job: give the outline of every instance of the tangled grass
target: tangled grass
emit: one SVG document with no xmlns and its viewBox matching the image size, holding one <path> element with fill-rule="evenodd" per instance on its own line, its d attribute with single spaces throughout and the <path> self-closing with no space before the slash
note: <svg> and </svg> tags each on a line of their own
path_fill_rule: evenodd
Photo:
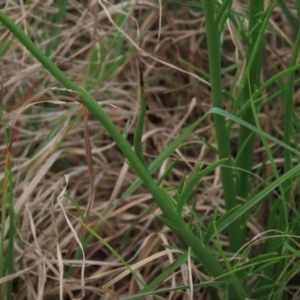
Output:
<svg viewBox="0 0 300 300">
<path fill-rule="evenodd" d="M 2 190 L 0 264 L 1 299 L 153 299 L 207 299 L 208 295 L 228 299 L 228 278 L 214 278 L 203 269 L 193 253 L 165 220 L 148 189 L 140 182 L 111 136 L 85 106 L 77 93 L 62 86 L 2 24 L 0 30 L 1 92 L 1 114 L 0 149 Z M 209 59 L 206 24 L 202 6 L 197 3 L 182 1 L 65 1 L 5 1 L 3 12 L 25 32 L 39 49 L 57 65 L 71 81 L 91 94 L 132 146 L 140 109 L 139 65 L 144 64 L 143 76 L 147 110 L 143 128 L 142 147 L 147 166 L 151 165 L 188 127 L 202 117 L 201 122 L 173 151 L 169 151 L 153 169 L 153 178 L 174 200 L 182 190 L 185 179 L 192 178 L 199 165 L 210 166 L 218 161 L 218 146 L 213 114 L 208 113 L 213 106 Z M 241 282 L 249 299 L 299 299 L 298 276 L 298 176 L 287 178 L 290 185 L 277 187 L 244 214 L 245 229 L 241 230 L 244 244 L 233 252 L 227 231 L 211 227 L 226 213 L 220 167 L 215 167 L 196 183 L 182 210 L 182 217 L 198 238 L 210 230 L 218 232 L 207 244 L 215 258 L 228 273 L 242 274 L 242 278 L 231 277 L 232 283 Z M 290 78 L 275 76 L 291 67 L 298 29 L 296 19 L 299 8 L 293 1 L 279 2 L 274 7 L 263 35 L 264 45 L 257 89 L 271 78 L 275 80 L 254 99 L 258 130 L 285 142 L 285 118 L 284 101 Z M 248 6 L 242 1 L 233 1 L 221 35 L 221 66 L 224 110 L 241 118 L 238 112 L 244 105 L 236 106 L 243 79 L 248 70 L 247 55 Z M 237 197 L 241 206 L 290 170 L 285 169 L 285 151 L 276 141 L 264 140 L 257 134 L 246 198 Z M 293 97 L 290 141 L 295 153 L 291 158 L 291 166 L 297 165 L 299 159 L 297 111 L 298 80 L 295 76 L 292 80 Z M 229 140 L 233 160 L 249 158 L 240 156 L 239 137 L 240 123 L 228 120 Z M 281 216 L 279 200 L 288 192 L 286 212 Z M 265 1 L 265 8 L 271 7 L 273 1 Z M 238 166 L 232 165 L 233 172 L 239 172 Z M 281 175 L 277 179 L 274 167 Z"/>
</svg>

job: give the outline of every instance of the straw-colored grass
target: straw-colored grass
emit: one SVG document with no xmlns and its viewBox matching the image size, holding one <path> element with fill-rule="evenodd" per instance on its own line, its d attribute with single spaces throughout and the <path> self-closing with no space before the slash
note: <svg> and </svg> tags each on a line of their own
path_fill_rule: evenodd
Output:
<svg viewBox="0 0 300 300">
<path fill-rule="evenodd" d="M 180 255 L 181 243 L 173 232 L 156 217 L 162 214 L 143 184 L 127 197 L 122 196 L 137 177 L 130 169 L 122 153 L 100 123 L 85 111 L 76 94 L 63 88 L 1 24 L 0 33 L 1 104 L 3 108 L 0 153 L 2 191 L 7 182 L 11 182 L 14 216 L 13 272 L 2 273 L 0 298 L 4 299 L 12 279 L 12 299 L 79 299 L 85 293 L 84 299 L 115 299 L 134 296 L 143 288 L 142 281 L 149 283 L 167 269 Z M 139 109 L 139 63 L 143 63 L 147 109 L 143 136 L 144 156 L 148 165 L 187 127 L 212 108 L 210 85 L 204 74 L 209 72 L 204 17 L 202 10 L 185 1 L 69 1 L 61 23 L 54 24 L 60 7 L 51 1 L 6 1 L 4 12 L 27 33 L 32 40 L 71 80 L 91 93 L 122 133 L 128 125 L 127 138 L 132 145 Z M 153 176 L 156 181 L 174 160 L 178 161 L 162 184 L 172 196 L 175 192 L 182 177 L 191 175 L 200 161 L 207 165 L 217 160 L 213 115 L 209 115 L 201 124 L 163 164 Z M 268 24 L 263 64 L 262 81 L 274 75 L 274 65 L 280 72 L 288 67 L 294 41 L 293 31 L 277 5 Z M 208 299 L 206 288 L 192 288 L 193 284 L 209 281 L 210 277 L 199 270 L 190 258 L 154 288 L 166 290 L 156 299 Z M 232 89 L 231 96 L 238 94 L 240 78 L 235 75 L 243 72 L 245 44 L 229 21 L 222 34 L 222 65 L 224 69 L 222 83 L 224 88 Z M 204 177 L 189 202 L 206 226 L 219 204 L 219 216 L 225 213 L 220 171 L 218 167 L 214 172 Z M 264 105 L 258 116 L 263 131 L 281 140 L 283 135 L 282 99 L 278 96 Z M 250 240 L 256 236 L 263 239 L 269 207 L 264 203 L 247 225 L 247 243 L 240 253 L 259 251 Z M 252 189 L 274 174 L 269 162 L 265 162 L 266 154 L 261 139 L 255 141 Z M 5 211 L 2 201 L 2 216 L 4 251 L 9 248 L 9 204 Z M 231 132 L 232 155 L 237 153 L 237 124 Z M 247 13 L 247 5 L 235 0 L 231 10 L 241 13 Z M 184 208 L 184 219 L 199 226 L 200 221 Z M 219 235 L 221 247 L 226 250 L 229 246 L 226 231 Z M 278 168 L 283 165 L 283 153 L 277 152 L 273 160 Z M 229 112 L 233 107 L 233 102 L 226 98 L 224 108 Z M 169 292 L 169 287 L 187 286 L 190 288 Z M 290 10 L 294 12 L 293 1 L 286 1 Z M 95 231 L 99 239 L 91 235 L 86 226 Z M 11 179 L 5 180 L 6 172 L 11 172 Z M 271 152 L 277 146 L 270 142 Z M 243 20 L 243 26 L 247 27 L 247 20 Z"/>
</svg>

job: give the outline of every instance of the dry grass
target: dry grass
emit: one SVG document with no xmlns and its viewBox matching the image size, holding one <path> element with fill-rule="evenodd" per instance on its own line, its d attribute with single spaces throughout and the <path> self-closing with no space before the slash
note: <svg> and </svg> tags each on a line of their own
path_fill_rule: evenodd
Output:
<svg viewBox="0 0 300 300">
<path fill-rule="evenodd" d="M 81 298 L 82 293 L 81 270 L 85 263 L 84 283 L 85 299 L 115 299 L 122 295 L 134 295 L 141 287 L 140 283 L 102 242 L 93 237 L 85 249 L 85 258 L 73 259 L 77 246 L 71 226 L 83 236 L 79 212 L 73 202 L 64 199 L 59 206 L 59 195 L 65 185 L 61 181 L 67 173 L 69 180 L 65 191 L 78 205 L 85 215 L 91 192 L 91 178 L 87 162 L 83 108 L 76 100 L 76 95 L 62 89 L 17 40 L 13 40 L 8 52 L 1 58 L 2 101 L 4 109 L 3 124 L 8 131 L 0 131 L 1 180 L 3 180 L 4 163 L 10 149 L 16 219 L 14 286 L 20 293 L 12 299 L 58 299 L 60 293 L 64 293 L 63 299 Z M 170 2 L 161 7 L 151 1 L 131 1 L 127 7 L 117 1 L 103 2 L 106 12 L 94 1 L 70 1 L 65 18 L 53 40 L 52 60 L 78 85 L 91 87 L 102 75 L 104 80 L 95 84 L 91 92 L 121 132 L 130 120 L 128 139 L 132 141 L 138 110 L 138 65 L 140 58 L 145 66 L 145 88 L 148 108 L 144 132 L 145 155 L 148 164 L 189 124 L 211 109 L 209 85 L 180 59 L 184 59 L 204 72 L 208 71 L 204 21 L 203 15 L 191 7 Z M 94 178 L 93 205 L 86 223 L 120 255 L 143 280 L 150 282 L 178 257 L 177 250 L 168 250 L 161 244 L 180 245 L 173 233 L 156 219 L 155 215 L 161 214 L 148 192 L 142 187 L 126 199 L 121 199 L 123 192 L 132 184 L 136 177 L 128 167 L 123 156 L 101 125 L 90 116 L 88 123 Z M 51 1 L 7 2 L 6 14 L 23 28 L 41 50 L 46 51 L 52 27 L 51 14 L 58 12 Z M 198 138 L 199 134 L 214 146 L 214 132 L 212 119 L 207 118 L 200 127 L 153 177 L 158 178 L 169 162 L 178 157 L 180 161 L 169 175 L 165 185 L 176 186 L 184 173 L 190 174 L 198 161 L 213 162 L 217 156 Z M 274 63 L 279 70 L 287 67 L 291 51 L 289 43 L 292 39 L 290 29 L 284 22 L 280 9 L 276 8 L 270 27 L 284 36 L 286 43 L 273 35 L 267 36 L 268 44 L 265 55 L 263 77 L 274 76 Z M 218 203 L 223 203 L 219 175 L 217 170 L 214 176 L 207 176 L 196 193 L 196 211 L 206 219 Z M 229 26 L 222 36 L 224 49 L 222 59 L 224 66 L 242 62 L 245 47 Z M 266 106 L 260 116 L 264 130 L 280 138 L 282 133 L 281 99 Z M 186 265 L 171 276 L 159 288 L 190 284 L 185 268 L 190 269 L 194 284 L 207 277 L 191 265 Z M 132 45 L 136 49 L 105 78 L 105 73 Z M 191 299 L 191 293 L 184 291 L 161 295 L 162 299 Z M 92 50 L 99 47 L 99 58 L 94 67 L 98 78 L 93 78 L 90 73 Z M 263 221 L 248 225 L 254 236 L 263 230 Z M 224 73 L 224 87 L 231 87 L 234 71 Z M 12 37 L 2 25 L 0 33 L 1 44 Z M 255 158 L 258 167 L 263 158 L 263 150 L 258 143 Z M 205 290 L 193 292 L 193 299 L 205 299 Z M 117 16 L 129 17 L 124 24 L 115 25 Z M 234 10 L 245 11 L 245 5 L 235 1 Z M 266 177 L 271 170 L 265 168 L 260 175 Z M 5 276 L 0 281 L 3 287 L 10 278 Z M 233 103 L 227 100 L 225 108 L 230 109 Z M 226 236 L 222 235 L 224 246 L 228 245 Z M 234 152 L 236 140 L 233 134 L 232 140 Z M 75 270 L 68 275 L 71 265 Z M 194 81 L 200 77 L 202 81 Z"/>
</svg>

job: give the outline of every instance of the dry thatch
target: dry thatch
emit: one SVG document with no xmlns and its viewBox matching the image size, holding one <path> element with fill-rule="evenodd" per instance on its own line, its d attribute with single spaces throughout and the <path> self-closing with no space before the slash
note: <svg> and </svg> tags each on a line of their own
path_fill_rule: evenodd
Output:
<svg viewBox="0 0 300 300">
<path fill-rule="evenodd" d="M 62 88 L 17 40 L 1 25 L 0 30 L 1 43 L 10 43 L 8 51 L 1 58 L 1 95 L 4 111 L 2 124 L 7 129 L 0 131 L 1 180 L 3 180 L 5 162 L 10 156 L 16 229 L 14 243 L 14 287 L 18 294 L 14 294 L 13 299 L 56 299 L 63 291 L 64 299 L 80 298 L 82 294 L 82 269 L 85 263 L 84 282 L 85 299 L 114 299 L 119 296 L 134 295 L 141 287 L 138 276 L 149 283 L 175 261 L 179 251 L 165 248 L 162 244 L 181 247 L 175 235 L 154 216 L 162 214 L 143 185 L 127 198 L 121 196 L 136 178 L 114 142 L 100 124 L 90 116 L 85 130 L 84 110 L 73 93 Z M 196 120 L 211 108 L 210 87 L 203 76 L 196 72 L 195 68 L 208 73 L 204 16 L 198 8 L 182 3 L 162 1 L 162 6 L 151 1 L 98 1 L 69 1 L 63 23 L 56 26 L 53 20 L 59 9 L 50 1 L 7 2 L 6 14 L 20 26 L 43 52 L 47 53 L 65 74 L 77 84 L 88 88 L 121 132 L 129 120 L 128 139 L 132 142 L 138 111 L 138 67 L 140 60 L 144 64 L 145 88 L 147 100 L 147 115 L 144 131 L 145 156 L 148 164 L 189 124 Z M 176 157 L 179 161 L 163 184 L 175 189 L 184 174 L 190 175 L 199 161 L 209 163 L 216 160 L 216 154 L 202 140 L 215 147 L 212 117 L 207 117 L 201 125 L 162 166 L 153 178 L 158 178 Z M 292 34 L 279 8 L 275 8 L 268 32 L 274 30 L 279 36 L 267 33 L 263 77 L 274 76 L 274 64 L 279 70 L 287 67 L 292 49 Z M 244 44 L 229 22 L 222 36 L 222 67 L 236 65 L 235 69 L 223 73 L 224 87 L 230 88 L 234 79 L 238 90 L 239 80 L 235 74 L 243 71 Z M 206 220 L 218 203 L 223 203 L 219 174 L 217 169 L 215 174 L 205 177 L 195 192 L 195 210 Z M 94 237 L 85 246 L 85 259 L 73 256 L 79 247 L 75 236 L 87 237 L 89 233 L 82 226 L 80 212 L 85 215 L 89 203 L 93 204 L 85 222 L 128 263 L 137 275 L 133 276 L 105 244 Z M 271 104 L 267 104 L 259 116 L 265 131 L 280 137 L 282 125 L 281 99 L 275 100 Z M 191 263 L 174 272 L 159 288 L 191 284 L 186 273 L 190 270 L 194 282 L 208 279 Z M 190 299 L 191 295 L 188 290 L 161 295 L 162 299 Z M 250 235 L 257 235 L 264 226 L 263 221 L 249 225 Z M 264 154 L 258 142 L 255 159 L 258 168 Z M 233 11 L 246 12 L 245 3 L 234 1 Z M 90 143 L 93 172 L 88 167 L 86 149 Z M 205 299 L 205 291 L 194 291 L 193 299 Z M 59 198 L 65 187 L 70 200 Z M 226 98 L 225 107 L 229 111 L 233 103 Z M 0 282 L 4 288 L 10 277 L 3 277 Z M 221 240 L 226 248 L 228 238 L 224 235 Z M 234 155 L 236 140 L 233 133 L 232 142 Z M 262 175 L 267 177 L 270 170 L 265 168 Z M 68 186 L 64 180 L 64 174 L 69 176 Z M 83 139 L 88 131 L 89 139 Z"/>
</svg>

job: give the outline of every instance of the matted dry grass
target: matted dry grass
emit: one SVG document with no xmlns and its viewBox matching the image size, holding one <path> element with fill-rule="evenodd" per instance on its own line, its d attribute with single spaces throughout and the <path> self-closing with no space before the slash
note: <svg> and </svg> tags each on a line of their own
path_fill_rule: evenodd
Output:
<svg viewBox="0 0 300 300">
<path fill-rule="evenodd" d="M 77 233 L 83 234 L 79 213 L 73 202 L 64 199 L 59 206 L 59 195 L 65 185 L 61 181 L 66 174 L 70 177 L 65 191 L 80 207 L 84 214 L 93 194 L 93 205 L 86 224 L 92 228 L 97 228 L 97 234 L 108 242 L 144 281 L 150 282 L 172 263 L 178 254 L 176 250 L 168 250 L 161 244 L 180 245 L 173 233 L 156 219 L 155 215 L 161 214 L 150 195 L 143 186 L 125 199 L 121 199 L 122 194 L 137 178 L 128 167 L 122 154 L 100 124 L 90 116 L 88 127 L 93 162 L 94 184 L 94 194 L 91 193 L 90 174 L 86 159 L 83 108 L 76 100 L 76 96 L 59 85 L 17 40 L 13 40 L 8 52 L 1 58 L 3 118 L 5 126 L 13 129 L 12 134 L 5 138 L 4 129 L 0 131 L 1 181 L 9 143 L 11 143 L 11 165 L 14 188 L 15 211 L 18 216 L 14 255 L 15 259 L 14 282 L 20 293 L 12 299 L 58 299 L 60 293 L 64 293 L 63 299 L 80 298 L 82 294 L 81 270 L 84 264 L 84 299 L 114 299 L 122 295 L 134 295 L 142 287 L 105 245 L 94 237 L 85 249 L 85 260 L 73 259 L 77 245 L 70 223 Z M 81 86 L 91 86 L 96 79 L 90 76 L 91 52 L 101 42 L 106 53 L 105 59 L 100 56 L 96 65 L 99 79 L 131 46 L 136 48 L 109 76 L 95 85 L 91 93 L 122 132 L 129 120 L 128 140 L 132 141 L 138 110 L 138 65 L 140 59 L 145 67 L 145 88 L 147 100 L 147 115 L 144 132 L 145 153 L 148 164 L 187 126 L 201 116 L 211 108 L 210 88 L 202 77 L 181 61 L 185 60 L 198 69 L 208 72 L 204 19 L 202 14 L 187 5 L 163 1 L 163 7 L 150 1 L 130 1 L 127 6 L 117 1 L 103 2 L 70 0 L 65 18 L 53 40 L 54 46 L 51 57 L 67 76 Z M 165 184 L 175 187 L 184 173 L 190 174 L 199 160 L 209 163 L 216 159 L 216 154 L 208 148 L 199 137 L 203 137 L 214 146 L 214 132 L 212 118 L 207 118 L 153 177 L 158 178 L 173 159 L 179 158 L 179 162 L 169 175 Z M 6 12 L 32 39 L 41 50 L 46 51 L 52 27 L 50 16 L 58 11 L 51 1 L 4 1 L 8 7 Z M 214 176 L 205 177 L 196 193 L 196 211 L 203 216 L 204 221 L 218 203 L 223 203 L 219 174 L 217 170 Z M 268 40 L 264 64 L 264 76 L 271 77 L 275 61 L 278 68 L 286 69 L 292 48 L 272 35 Z M 229 26 L 222 37 L 224 49 L 222 62 L 226 67 L 243 59 L 244 45 Z M 281 137 L 280 100 L 277 104 L 266 105 L 260 117 L 265 131 Z M 186 265 L 173 274 L 160 288 L 190 284 L 186 270 L 191 269 L 194 283 L 207 278 L 192 265 Z M 280 9 L 276 8 L 270 26 L 289 41 L 291 36 L 290 28 L 285 25 Z M 191 293 L 184 291 L 161 295 L 162 299 L 191 299 Z M 224 87 L 231 87 L 234 72 L 227 71 L 223 76 Z M 0 31 L 0 42 L 10 40 L 10 35 L 2 25 Z M 253 235 L 259 233 L 263 224 L 248 224 Z M 205 290 L 194 291 L 193 299 L 205 299 Z M 258 165 L 261 160 L 262 150 L 259 144 L 254 157 Z M 129 17 L 121 27 L 116 25 L 117 16 Z M 235 1 L 234 10 L 246 11 L 245 5 Z M 69 266 L 74 266 L 74 272 L 68 277 Z M 0 279 L 3 288 L 9 277 Z M 225 108 L 230 109 L 232 103 L 228 100 Z M 227 246 L 227 237 L 223 235 L 223 243 Z M 236 142 L 233 134 L 233 152 Z"/>
</svg>

